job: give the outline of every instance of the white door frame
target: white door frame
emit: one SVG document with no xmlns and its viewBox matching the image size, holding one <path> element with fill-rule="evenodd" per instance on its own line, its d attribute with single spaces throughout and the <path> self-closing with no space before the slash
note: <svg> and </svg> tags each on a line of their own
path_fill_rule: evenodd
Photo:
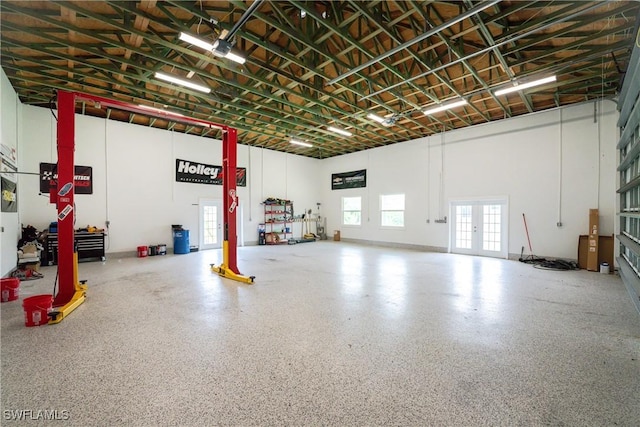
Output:
<svg viewBox="0 0 640 427">
<path fill-rule="evenodd" d="M 508 222 L 509 218 L 508 201 L 508 197 L 477 198 L 454 199 L 449 201 L 449 216 L 450 220 L 449 229 L 449 243 L 448 252 L 455 253 L 477 255 L 502 258 L 508 259 Z M 483 215 L 482 208 L 487 205 L 501 205 L 500 237 L 501 237 L 500 251 L 495 251 L 483 250 L 482 246 L 483 238 Z M 465 249 L 455 248 L 456 206 L 462 206 L 467 205 L 472 206 L 473 211 L 472 224 L 472 244 L 470 249 Z"/>
</svg>

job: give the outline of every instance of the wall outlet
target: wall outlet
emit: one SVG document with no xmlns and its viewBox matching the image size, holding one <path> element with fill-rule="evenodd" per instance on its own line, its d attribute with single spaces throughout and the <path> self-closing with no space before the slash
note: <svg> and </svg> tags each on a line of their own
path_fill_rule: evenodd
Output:
<svg viewBox="0 0 640 427">
<path fill-rule="evenodd" d="M 562 227 L 563 225 L 563 223 L 561 222 L 557 222 L 557 227 Z"/>
</svg>

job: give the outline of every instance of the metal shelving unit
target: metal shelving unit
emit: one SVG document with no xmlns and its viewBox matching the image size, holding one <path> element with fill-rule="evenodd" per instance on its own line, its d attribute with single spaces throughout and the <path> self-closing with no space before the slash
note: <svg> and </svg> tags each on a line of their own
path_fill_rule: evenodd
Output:
<svg viewBox="0 0 640 427">
<path fill-rule="evenodd" d="M 264 222 L 265 228 L 266 244 L 270 245 L 279 244 L 286 244 L 293 236 L 293 204 L 289 201 L 278 203 L 264 203 Z"/>
</svg>

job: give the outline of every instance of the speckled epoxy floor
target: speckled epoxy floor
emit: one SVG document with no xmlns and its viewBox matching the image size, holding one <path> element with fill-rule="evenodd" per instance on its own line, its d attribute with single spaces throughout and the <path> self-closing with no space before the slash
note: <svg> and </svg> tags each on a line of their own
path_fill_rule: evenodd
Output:
<svg viewBox="0 0 640 427">
<path fill-rule="evenodd" d="M 343 242 L 317 242 L 293 246 L 240 247 L 238 264 L 243 274 L 256 276 L 255 286 L 225 280 L 210 272 L 208 264 L 220 262 L 220 250 L 145 258 L 127 258 L 80 264 L 80 277 L 89 281 L 88 300 L 59 325 L 25 328 L 21 298 L 52 291 L 56 267 L 43 267 L 44 279 L 22 283 L 20 301 L 1 304 L 2 425 L 149 426 L 277 425 L 326 426 L 400 425 L 437 426 L 504 425 L 640 425 L 640 320 L 619 277 L 583 271 L 550 272 L 514 261 L 354 245 Z M 43 423 L 45 410 L 62 420 Z M 10 421 L 21 413 L 27 421 Z"/>
</svg>

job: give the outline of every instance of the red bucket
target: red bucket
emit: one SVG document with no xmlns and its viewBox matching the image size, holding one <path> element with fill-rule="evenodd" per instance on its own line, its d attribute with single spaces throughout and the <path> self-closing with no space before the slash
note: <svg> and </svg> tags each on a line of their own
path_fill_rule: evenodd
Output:
<svg viewBox="0 0 640 427">
<path fill-rule="evenodd" d="M 17 278 L 14 277 L 10 278 L 4 278 L 0 279 L 1 302 L 6 302 L 16 300 L 19 298 L 19 292 L 20 280 Z"/>
<path fill-rule="evenodd" d="M 25 325 L 28 327 L 43 325 L 48 324 L 49 319 L 47 314 L 52 311 L 53 295 L 37 295 L 23 299 L 23 306 L 25 314 Z"/>
<path fill-rule="evenodd" d="M 148 246 L 138 246 L 137 249 L 137 256 L 140 257 L 147 257 L 148 255 Z"/>
</svg>

